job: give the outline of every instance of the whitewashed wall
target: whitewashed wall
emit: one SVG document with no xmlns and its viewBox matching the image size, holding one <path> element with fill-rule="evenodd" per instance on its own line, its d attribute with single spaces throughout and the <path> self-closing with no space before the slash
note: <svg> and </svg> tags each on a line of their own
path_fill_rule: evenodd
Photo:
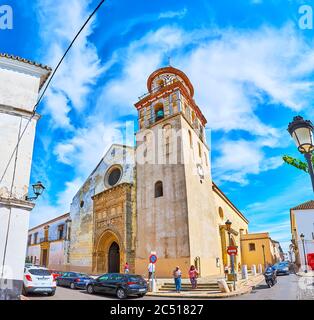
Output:
<svg viewBox="0 0 314 320">
<path fill-rule="evenodd" d="M 298 234 L 299 237 L 302 232 L 304 234 L 305 238 L 305 245 L 306 253 L 314 253 L 314 242 L 313 238 L 314 230 L 314 209 L 310 209 L 306 210 L 294 210 L 295 216 L 296 226 Z M 300 253 L 301 263 L 303 264 L 305 263 L 302 243 L 299 239 L 298 244 L 298 245 Z"/>
</svg>

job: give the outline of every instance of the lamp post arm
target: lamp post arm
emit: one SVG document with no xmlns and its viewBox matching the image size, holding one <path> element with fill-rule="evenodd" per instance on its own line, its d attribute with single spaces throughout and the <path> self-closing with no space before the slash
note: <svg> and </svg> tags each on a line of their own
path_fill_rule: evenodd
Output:
<svg viewBox="0 0 314 320">
<path fill-rule="evenodd" d="M 312 186 L 314 192 L 314 173 L 312 161 L 312 154 L 310 153 L 306 153 L 304 154 L 306 161 L 307 159 L 309 173 L 311 178 Z"/>
</svg>

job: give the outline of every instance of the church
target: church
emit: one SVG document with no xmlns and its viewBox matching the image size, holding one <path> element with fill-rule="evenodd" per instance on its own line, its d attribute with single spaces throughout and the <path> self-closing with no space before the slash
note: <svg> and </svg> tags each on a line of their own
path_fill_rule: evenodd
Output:
<svg viewBox="0 0 314 320">
<path fill-rule="evenodd" d="M 138 131 L 135 137 L 135 147 L 115 144 L 111 146 L 99 163 L 73 198 L 67 218 L 65 237 L 66 244 L 61 246 L 64 258 L 50 263 L 46 253 L 45 261 L 50 268 L 99 274 L 109 272 L 123 272 L 123 266 L 127 261 L 130 266 L 130 272 L 146 276 L 149 256 L 153 253 L 157 254 L 156 277 L 170 277 L 174 268 L 179 265 L 185 278 L 190 265 L 195 265 L 202 276 L 223 274 L 224 265 L 231 265 L 226 250 L 229 243 L 238 247 L 238 254 L 235 259 L 235 267 L 241 262 L 241 235 L 248 233 L 248 221 L 244 216 L 212 180 L 210 150 L 207 144 L 205 133 L 206 119 L 194 99 L 194 87 L 185 73 L 171 66 L 156 69 L 148 78 L 147 84 L 148 93 L 141 97 L 135 104 L 138 114 Z M 225 224 L 226 220 L 231 221 L 230 239 Z M 45 250 L 49 249 L 49 242 L 54 240 L 47 235 Z M 60 223 L 55 218 L 53 224 Z"/>
</svg>

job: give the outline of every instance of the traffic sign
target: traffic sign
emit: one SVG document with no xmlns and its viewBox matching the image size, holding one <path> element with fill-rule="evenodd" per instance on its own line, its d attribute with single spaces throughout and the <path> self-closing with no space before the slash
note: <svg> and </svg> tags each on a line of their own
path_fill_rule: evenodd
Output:
<svg viewBox="0 0 314 320">
<path fill-rule="evenodd" d="M 228 256 L 229 255 L 237 255 L 238 251 L 237 246 L 229 246 L 227 249 Z"/>
<path fill-rule="evenodd" d="M 154 264 L 156 263 L 157 259 L 157 258 L 156 254 L 151 254 L 149 258 L 150 262 Z"/>
</svg>

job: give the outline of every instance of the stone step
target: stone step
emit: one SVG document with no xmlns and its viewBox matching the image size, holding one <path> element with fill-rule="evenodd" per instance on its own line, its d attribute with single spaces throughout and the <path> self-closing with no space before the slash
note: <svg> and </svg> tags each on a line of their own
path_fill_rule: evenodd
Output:
<svg viewBox="0 0 314 320">
<path fill-rule="evenodd" d="M 214 282 L 216 283 L 198 283 L 197 286 L 200 287 L 218 287 L 218 283 Z M 181 283 L 181 287 L 191 287 L 191 284 L 189 283 Z M 172 287 L 176 285 L 173 283 L 165 283 L 161 285 L 164 286 L 172 286 Z M 233 284 L 233 282 L 229 282 L 228 280 L 227 284 Z"/>
<path fill-rule="evenodd" d="M 193 291 L 200 292 L 220 292 L 219 288 L 218 287 L 216 288 L 207 288 L 209 289 L 199 288 L 195 289 L 189 288 L 183 288 L 182 286 L 181 291 L 191 291 L 195 292 Z M 174 292 L 176 291 L 175 288 L 161 288 L 157 291 L 166 292 Z"/>
</svg>

